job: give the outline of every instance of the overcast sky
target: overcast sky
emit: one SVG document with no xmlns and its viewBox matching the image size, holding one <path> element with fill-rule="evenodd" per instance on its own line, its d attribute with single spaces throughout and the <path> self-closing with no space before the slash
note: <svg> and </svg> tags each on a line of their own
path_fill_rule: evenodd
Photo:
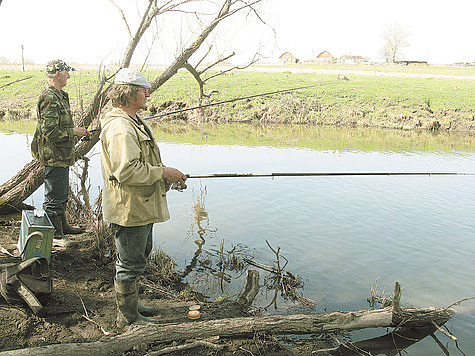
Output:
<svg viewBox="0 0 475 356">
<path fill-rule="evenodd" d="M 276 58 L 285 51 L 289 51 L 302 61 L 308 60 L 325 50 L 337 57 L 346 54 L 363 56 L 375 61 L 381 61 L 380 50 L 384 43 L 382 35 L 388 25 L 397 24 L 411 34 L 407 40 L 410 45 L 402 50 L 401 59 L 424 60 L 434 64 L 448 64 L 456 62 L 470 62 L 475 60 L 475 47 L 473 43 L 475 32 L 473 17 L 475 6 L 473 0 L 432 1 L 426 0 L 400 0 L 396 1 L 378 0 L 335 0 L 331 1 L 309 0 L 264 0 L 261 6 L 262 17 L 268 25 L 239 16 L 230 17 L 215 32 L 218 39 L 214 49 L 217 53 L 224 54 L 236 51 L 235 61 L 244 63 L 250 59 L 256 51 L 271 60 Z M 117 9 L 107 0 L 3 0 L 0 6 L 0 56 L 15 60 L 20 58 L 20 45 L 24 46 L 25 57 L 41 65 L 54 58 L 64 58 L 67 62 L 96 64 L 119 62 L 127 42 L 127 34 Z M 189 44 L 196 36 L 188 32 L 194 18 L 180 14 L 175 14 L 165 21 L 160 21 L 156 29 L 159 34 L 153 45 L 148 61 L 154 64 L 169 64 L 181 44 Z M 127 14 L 132 29 L 137 20 L 138 9 L 143 8 L 144 0 L 116 0 Z M 153 40 L 149 36 L 134 57 L 134 63 L 142 63 Z M 271 28 L 276 29 L 275 37 Z"/>
</svg>

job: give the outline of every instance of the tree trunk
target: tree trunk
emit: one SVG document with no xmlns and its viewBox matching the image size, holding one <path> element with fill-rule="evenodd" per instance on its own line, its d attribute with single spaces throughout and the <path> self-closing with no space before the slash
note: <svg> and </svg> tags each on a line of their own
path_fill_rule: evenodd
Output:
<svg viewBox="0 0 475 356">
<path fill-rule="evenodd" d="M 0 214 L 8 212 L 19 211 L 26 207 L 23 201 L 31 195 L 44 181 L 44 168 L 38 161 L 34 160 L 30 162 L 21 170 L 7 182 L 0 186 Z"/>
<path fill-rule="evenodd" d="M 82 343 L 59 344 L 4 352 L 0 355 L 86 355 L 115 355 L 123 353 L 137 345 L 143 347 L 150 344 L 165 343 L 182 340 L 218 336 L 225 337 L 252 336 L 256 333 L 285 334 L 312 334 L 335 333 L 367 328 L 388 327 L 424 327 L 433 326 L 432 322 L 442 325 L 455 314 L 451 309 L 431 308 L 402 308 L 399 312 L 390 308 L 383 309 L 343 312 L 339 311 L 323 314 L 301 315 L 281 315 L 261 317 L 249 317 L 203 321 L 193 321 L 185 323 L 176 323 L 135 327 L 122 334 L 90 343 Z"/>
</svg>

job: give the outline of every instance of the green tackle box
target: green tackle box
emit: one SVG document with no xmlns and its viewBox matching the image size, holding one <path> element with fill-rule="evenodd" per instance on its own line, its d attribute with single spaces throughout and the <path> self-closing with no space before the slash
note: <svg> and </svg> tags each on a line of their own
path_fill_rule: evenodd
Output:
<svg viewBox="0 0 475 356">
<path fill-rule="evenodd" d="M 18 243 L 18 249 L 23 260 L 27 260 L 34 257 L 43 257 L 50 261 L 53 239 L 55 229 L 46 213 L 42 211 L 35 214 L 36 211 L 30 210 L 23 210 L 22 215 L 20 233 Z"/>
</svg>

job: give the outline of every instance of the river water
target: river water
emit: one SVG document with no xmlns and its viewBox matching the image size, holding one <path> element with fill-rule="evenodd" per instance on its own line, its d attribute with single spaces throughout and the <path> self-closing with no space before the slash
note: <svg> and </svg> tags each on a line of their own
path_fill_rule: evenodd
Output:
<svg viewBox="0 0 475 356">
<path fill-rule="evenodd" d="M 301 278 L 304 283 L 303 296 L 317 302 L 315 307 L 300 307 L 279 298 L 277 305 L 279 309 L 269 308 L 269 312 L 286 313 L 368 309 L 368 299 L 372 285 L 382 294 L 392 294 L 396 280 L 402 287 L 401 305 L 417 307 L 435 306 L 444 307 L 464 298 L 475 296 L 475 218 L 475 176 L 383 176 L 238 178 L 188 179 L 188 189 L 183 192 L 171 191 L 168 195 L 171 220 L 154 226 L 155 246 L 163 249 L 177 261 L 178 268 L 191 270 L 186 279 L 198 289 L 214 298 L 220 295 L 232 295 L 241 289 L 243 277 L 240 273 L 219 269 L 217 250 L 234 251 L 234 255 L 247 254 L 254 261 L 270 265 L 275 258 L 266 241 L 275 249 L 280 248 L 281 262 L 289 261 L 285 268 Z M 190 174 L 230 173 L 315 172 L 475 172 L 475 152 L 330 150 L 160 143 L 163 162 Z M 29 136 L 16 134 L 0 134 L 1 162 L 0 183 L 4 182 L 30 161 Z M 454 308 L 458 313 L 446 324 L 451 333 L 459 338 L 458 346 L 467 355 L 475 354 L 475 301 L 471 299 Z M 444 355 L 434 338 L 427 337 L 406 350 L 409 355 Z M 96 148 L 90 163 L 91 194 L 96 196 L 101 186 L 99 153 Z M 353 342 L 385 334 L 386 330 L 375 329 L 351 333 L 349 337 Z M 454 342 L 437 332 L 437 337 L 451 355 L 461 355 Z M 43 190 L 42 187 L 26 202 L 41 207 Z M 268 305 L 274 293 L 261 293 L 256 300 L 260 306 Z M 230 283 L 220 277 L 233 277 Z M 265 273 L 261 270 L 261 284 Z"/>
</svg>

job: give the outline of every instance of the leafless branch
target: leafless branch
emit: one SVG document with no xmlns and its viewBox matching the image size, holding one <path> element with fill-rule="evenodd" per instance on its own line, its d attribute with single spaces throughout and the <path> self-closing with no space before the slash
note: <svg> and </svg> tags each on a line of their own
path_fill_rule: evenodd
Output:
<svg viewBox="0 0 475 356">
<path fill-rule="evenodd" d="M 85 319 L 91 322 L 100 328 L 101 332 L 105 335 L 111 335 L 113 334 L 107 331 L 99 324 L 93 320 L 88 316 L 88 313 L 82 298 L 76 290 L 76 292 L 77 294 L 80 299 L 83 309 L 85 313 L 86 314 L 82 315 Z"/>
<path fill-rule="evenodd" d="M 233 10 L 227 13 L 223 14 L 220 20 L 224 19 L 246 8 L 252 7 L 252 5 L 254 5 L 262 1 L 263 0 L 256 0 L 248 4 L 246 4 L 239 8 Z"/>
<path fill-rule="evenodd" d="M 474 300 L 475 298 L 475 297 L 467 297 L 469 298 L 465 298 L 460 300 L 453 303 L 444 309 L 447 310 L 451 308 L 451 307 L 460 305 L 462 302 L 470 300 Z"/>
<path fill-rule="evenodd" d="M 132 38 L 132 34 L 126 18 L 124 13 L 120 7 L 113 1 L 115 0 L 109 0 L 113 6 L 117 8 L 117 9 L 120 13 L 126 28 L 129 35 L 129 38 Z"/>
<path fill-rule="evenodd" d="M 235 66 L 222 71 L 211 76 L 206 78 L 204 81 L 205 82 L 215 77 L 222 75 L 226 73 L 238 69 L 236 70 L 240 70 L 245 69 L 249 67 L 253 64 L 257 62 L 260 59 L 255 56 L 247 65 L 241 66 Z M 231 57 L 234 53 L 232 55 L 222 60 L 225 60 Z"/>
<path fill-rule="evenodd" d="M 200 74 L 202 74 L 214 66 L 227 60 L 236 54 L 235 53 L 234 51 L 233 53 L 225 57 L 221 58 L 217 60 L 213 63 L 209 65 L 205 68 L 199 71 Z"/>
<path fill-rule="evenodd" d="M 178 352 L 179 351 L 186 350 L 202 346 L 210 348 L 216 350 L 221 350 L 226 346 L 222 345 L 218 345 L 205 340 L 197 340 L 195 341 L 190 343 L 164 348 L 158 351 L 153 351 L 146 354 L 146 356 L 156 356 L 161 355 Z"/>
<path fill-rule="evenodd" d="M 211 51 L 213 47 L 214 46 L 210 45 L 207 51 L 202 57 L 196 64 L 195 67 L 198 68 L 198 67 L 204 59 L 208 56 Z"/>
<path fill-rule="evenodd" d="M 454 341 L 458 341 L 458 338 L 441 328 L 441 327 L 434 322 L 432 320 L 432 325 L 440 332 L 449 338 Z"/>
</svg>

